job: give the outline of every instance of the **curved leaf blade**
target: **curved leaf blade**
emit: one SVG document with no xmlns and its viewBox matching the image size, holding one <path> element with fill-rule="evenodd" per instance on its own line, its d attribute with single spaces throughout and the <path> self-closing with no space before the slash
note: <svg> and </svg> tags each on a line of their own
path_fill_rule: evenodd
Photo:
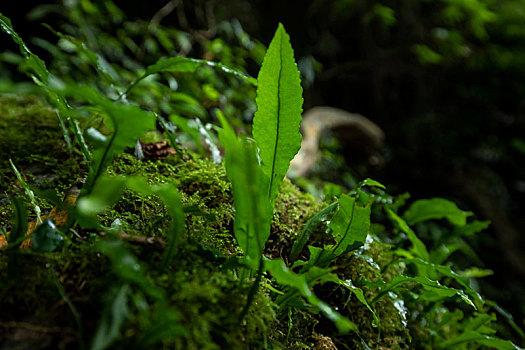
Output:
<svg viewBox="0 0 525 350">
<path fill-rule="evenodd" d="M 405 220 L 400 217 L 390 209 L 386 207 L 386 211 L 389 218 L 400 230 L 406 234 L 409 240 L 412 244 L 414 253 L 423 260 L 428 261 L 430 260 L 430 256 L 428 251 L 425 245 L 417 236 L 414 231 L 410 228 Z"/>
<path fill-rule="evenodd" d="M 359 206 L 356 202 L 356 199 L 347 195 L 343 194 L 339 200 L 339 208 L 329 225 L 333 232 L 336 243 L 337 243 L 332 252 L 337 256 L 338 256 L 346 252 L 347 248 L 355 244 L 363 244 L 366 240 L 370 226 L 371 205 L 369 204 L 363 207 Z"/>
<path fill-rule="evenodd" d="M 395 262 L 397 264 L 402 263 L 409 264 L 411 263 L 416 265 L 422 267 L 427 270 L 433 270 L 444 276 L 449 277 L 453 279 L 464 288 L 465 292 L 481 305 L 485 303 L 479 293 L 474 290 L 470 285 L 469 278 L 461 275 L 452 270 L 450 266 L 446 265 L 442 265 L 434 264 L 419 258 L 414 258 L 412 259 L 400 259 Z"/>
<path fill-rule="evenodd" d="M 0 29 L 5 33 L 11 36 L 14 42 L 19 45 L 20 52 L 26 60 L 28 65 L 34 72 L 40 81 L 45 84 L 48 81 L 50 74 L 46 67 L 45 63 L 36 55 L 28 48 L 23 40 L 14 29 L 11 22 L 9 18 L 5 16 L 0 13 Z"/>
<path fill-rule="evenodd" d="M 290 255 L 290 260 L 293 261 L 297 260 L 309 239 L 311 235 L 314 231 L 321 223 L 330 219 L 338 208 L 338 202 L 334 202 L 323 209 L 314 215 L 305 225 L 300 235 L 294 243 Z"/>
<path fill-rule="evenodd" d="M 10 248 L 18 248 L 20 245 L 24 236 L 28 229 L 28 218 L 27 211 L 22 200 L 15 198 L 12 199 L 13 213 L 13 228 L 6 238 L 0 237 L 0 248 L 2 248 L 9 243 L 11 244 Z"/>
<path fill-rule="evenodd" d="M 255 79 L 234 69 L 228 67 L 219 62 L 215 62 L 179 56 L 162 59 L 147 67 L 143 75 L 133 81 L 124 94 L 128 94 L 130 90 L 142 80 L 151 75 L 162 72 L 188 72 L 193 73 L 198 68 L 202 66 L 208 66 L 221 71 L 229 75 L 231 75 L 243 80 L 255 86 L 257 83 Z"/>
<path fill-rule="evenodd" d="M 506 340 L 494 336 L 483 334 L 472 330 L 468 330 L 458 336 L 451 339 L 447 339 L 439 344 L 440 348 L 445 349 L 449 349 L 462 348 L 461 345 L 465 344 L 469 344 L 476 343 L 488 347 L 500 350 L 523 350 L 521 348 L 510 341 Z"/>
<path fill-rule="evenodd" d="M 410 226 L 419 222 L 436 219 L 446 219 L 455 226 L 465 226 L 467 217 L 472 216 L 473 212 L 466 212 L 459 209 L 455 203 L 442 198 L 433 198 L 429 199 L 424 199 L 416 201 L 412 204 L 408 210 L 404 213 L 404 217 Z"/>
<path fill-rule="evenodd" d="M 155 116 L 151 113 L 147 112 L 136 106 L 122 104 L 110 100 L 95 89 L 85 86 L 69 86 L 62 92 L 65 94 L 87 102 L 102 109 L 110 118 L 113 124 L 113 133 L 106 142 L 98 142 L 98 145 L 93 152 L 92 161 L 87 181 L 83 189 L 83 193 L 90 193 L 94 184 L 97 180 L 104 172 L 114 157 L 122 152 L 128 147 L 133 147 L 139 138 L 147 131 L 155 128 Z"/>
<path fill-rule="evenodd" d="M 129 316 L 130 313 L 128 304 L 129 302 L 130 284 L 122 284 L 122 285 L 115 294 L 113 298 L 104 309 L 92 342 L 91 349 L 94 350 L 103 350 L 108 348 L 118 337 L 122 326 Z"/>
<path fill-rule="evenodd" d="M 412 277 L 400 275 L 396 275 L 391 281 L 387 283 L 383 281 L 373 282 L 364 284 L 373 287 L 380 287 L 381 291 L 370 303 L 372 305 L 385 296 L 390 291 L 394 291 L 401 286 L 408 283 L 416 283 L 422 286 L 427 291 L 434 293 L 435 297 L 441 300 L 457 296 L 467 304 L 477 310 L 476 306 L 472 301 L 465 293 L 464 291 L 442 285 L 437 281 L 421 276 Z"/>
<path fill-rule="evenodd" d="M 375 311 L 370 305 L 367 300 L 362 289 L 357 287 L 353 284 L 351 280 L 343 280 L 339 279 L 335 274 L 334 282 L 339 284 L 343 286 L 351 292 L 352 292 L 359 302 L 363 305 L 372 313 L 374 320 L 372 324 L 374 327 L 378 327 L 380 323 L 379 319 Z"/>
<path fill-rule="evenodd" d="M 312 305 L 316 307 L 329 319 L 333 322 L 341 333 L 347 333 L 350 331 L 357 331 L 357 325 L 352 322 L 343 316 L 317 297 L 311 290 L 304 274 L 296 274 L 288 269 L 288 268 L 281 259 L 275 259 L 271 260 L 265 260 L 265 269 L 271 273 L 273 277 L 279 284 L 291 287 L 295 289 Z"/>
</svg>

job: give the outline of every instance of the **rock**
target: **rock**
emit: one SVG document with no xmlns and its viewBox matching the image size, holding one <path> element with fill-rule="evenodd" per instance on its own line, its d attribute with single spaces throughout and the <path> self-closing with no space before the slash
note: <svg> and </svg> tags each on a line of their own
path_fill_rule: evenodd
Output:
<svg viewBox="0 0 525 350">
<path fill-rule="evenodd" d="M 350 113 L 341 109 L 330 107 L 321 106 L 319 107 L 313 107 L 304 113 L 301 128 L 303 138 L 301 149 L 292 161 L 290 169 L 288 173 L 289 177 L 307 176 L 319 158 L 319 142 L 324 131 L 330 130 L 337 138 L 343 147 L 347 156 L 359 162 L 364 161 L 374 167 L 382 162 L 379 151 L 383 144 L 385 136 L 383 130 L 377 125 L 362 115 Z"/>
</svg>

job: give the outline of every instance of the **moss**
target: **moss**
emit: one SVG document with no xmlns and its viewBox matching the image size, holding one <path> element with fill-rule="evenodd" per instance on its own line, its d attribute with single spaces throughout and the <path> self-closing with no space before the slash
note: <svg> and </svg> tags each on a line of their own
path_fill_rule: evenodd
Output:
<svg viewBox="0 0 525 350">
<path fill-rule="evenodd" d="M 9 225 L 11 211 L 8 198 L 13 196 L 24 197 L 23 191 L 16 183 L 16 177 L 9 163 L 9 159 L 12 159 L 18 169 L 25 178 L 27 182 L 40 189 L 50 189 L 58 191 L 62 195 L 72 185 L 77 178 L 84 176 L 87 168 L 77 151 L 68 152 L 67 147 L 55 113 L 44 101 L 35 96 L 21 96 L 0 97 L 0 148 L 2 152 L 0 159 L 0 227 Z M 44 200 L 36 199 L 43 212 L 51 209 L 51 205 Z"/>
<path fill-rule="evenodd" d="M 230 184 L 227 179 L 224 167 L 197 157 L 189 162 L 175 156 L 162 161 L 140 161 L 128 154 L 123 154 L 115 160 L 110 170 L 112 174 L 145 176 L 152 183 L 172 182 L 176 184 L 181 194 L 183 205 L 195 207 L 201 212 L 214 217 L 212 221 L 202 216 L 188 215 L 186 219 L 186 238 L 197 241 L 202 245 L 218 250 L 226 256 L 239 255 L 240 251 L 232 234 L 234 211 Z M 232 320 L 230 316 L 240 309 L 246 300 L 246 291 L 238 288 L 238 281 L 234 282 L 231 276 L 215 275 L 211 271 L 197 267 L 200 258 L 190 258 L 185 251 L 186 259 L 180 261 L 180 273 L 177 278 L 177 290 L 173 290 L 174 302 L 180 303 L 176 309 L 183 310 L 183 319 L 198 319 L 202 324 L 192 324 L 189 328 L 201 334 L 198 340 L 193 336 L 180 343 L 185 347 L 194 348 L 211 347 L 211 339 L 202 336 L 202 332 L 213 338 L 209 332 L 210 324 L 220 323 L 222 328 Z M 285 339 L 287 349 L 302 349 L 311 348 L 316 341 L 312 333 L 313 325 L 319 322 L 307 312 L 293 310 L 293 330 L 286 341 L 284 331 L 277 326 L 270 328 L 271 324 L 275 322 L 274 309 L 266 293 L 260 293 L 255 307 L 250 313 L 252 321 L 243 323 L 249 332 L 243 332 L 243 343 L 234 343 L 240 340 L 236 338 L 228 340 L 233 343 L 224 343 L 224 339 L 220 340 L 222 346 L 233 348 L 246 346 L 246 342 L 256 334 L 261 334 L 261 327 L 267 335 L 266 339 L 259 336 L 254 337 L 260 342 L 269 344 L 274 342 L 273 348 L 279 348 Z M 271 236 L 266 249 L 268 256 L 288 256 L 292 245 L 303 224 L 322 206 L 310 196 L 303 193 L 286 180 L 276 201 L 276 212 L 271 230 Z M 124 221 L 128 228 L 135 234 L 162 235 L 168 223 L 165 219 L 167 212 L 161 203 L 153 197 L 143 197 L 127 191 L 112 210 L 104 215 L 104 223 L 109 225 L 116 217 Z M 226 300 L 218 300 L 226 296 L 215 290 L 208 290 L 211 286 L 224 287 L 229 286 Z M 212 308 L 204 314 L 200 311 L 200 318 L 197 311 L 203 303 L 207 305 L 218 305 L 218 309 Z M 207 287 L 201 292 L 197 292 L 203 285 Z"/>
<path fill-rule="evenodd" d="M 186 220 L 187 236 L 213 248 L 218 249 L 225 254 L 232 254 L 240 252 L 232 234 L 234 211 L 231 187 L 223 166 L 198 157 L 188 161 L 177 156 L 170 156 L 165 161 L 139 160 L 129 154 L 122 154 L 115 159 L 109 172 L 116 175 L 139 175 L 145 177 L 150 183 L 175 183 L 181 194 L 183 205 L 198 209 L 201 213 L 213 216 L 215 220 L 210 220 L 205 217 L 196 215 L 188 215 Z M 304 223 L 316 213 L 322 206 L 308 194 L 302 192 L 285 178 L 276 201 L 274 217 L 271 228 L 271 234 L 266 247 L 266 255 L 271 258 L 276 257 L 287 259 L 294 241 L 300 232 Z M 134 194 L 128 191 L 109 213 L 105 213 L 103 223 L 108 225 L 117 218 L 124 221 L 128 228 L 137 234 L 156 235 L 165 232 L 167 212 L 159 200 L 154 197 L 145 197 Z"/>
<path fill-rule="evenodd" d="M 372 326 L 372 314 L 347 290 L 329 283 L 314 288 L 318 295 L 358 325 L 360 338 L 356 334 L 338 335 L 332 323 L 318 314 L 299 309 L 278 313 L 267 288 L 261 287 L 248 314 L 241 324 L 238 318 L 247 300 L 249 285 L 241 285 L 234 269 L 225 267 L 225 261 L 235 263 L 234 257 L 241 253 L 233 235 L 234 210 L 230 185 L 223 166 L 195 156 L 190 162 L 176 153 L 163 160 L 138 160 L 130 154 L 122 154 L 115 159 L 108 171 L 114 175 L 141 175 L 151 183 L 174 183 L 180 191 L 183 204 L 187 211 L 185 238 L 179 248 L 173 266 L 166 270 L 160 270 L 161 253 L 144 246 L 127 246 L 146 268 L 144 279 L 163 290 L 166 298 L 162 307 L 135 284 L 131 284 L 131 316 L 123 328 L 117 348 L 128 348 L 134 345 L 137 335 L 146 330 L 151 318 L 159 314 L 161 307 L 171 309 L 186 333 L 165 338 L 159 347 L 197 349 L 242 349 L 246 348 L 297 349 L 329 348 L 334 344 L 340 349 L 361 347 L 361 338 L 371 347 L 403 349 L 410 345 L 410 336 L 391 298 L 383 298 L 373 306 L 381 319 L 379 344 L 378 329 Z M 94 250 L 92 244 L 101 238 L 88 231 L 79 231 L 84 240 L 70 236 L 74 243 L 65 246 L 61 251 L 42 255 L 29 252 L 14 256 L 20 258 L 17 268 L 18 277 L 13 283 L 0 288 L 3 320 L 22 320 L 30 317 L 36 324 L 47 324 L 71 330 L 74 318 L 58 292 L 50 271 L 51 265 L 70 299 L 81 314 L 86 334 L 94 334 L 104 306 L 104 296 L 110 296 L 122 280 L 112 272 L 108 259 Z M 58 188 L 61 193 L 87 171 L 76 151 L 70 154 L 67 150 L 53 112 L 36 97 L 19 98 L 0 98 L 0 142 L 32 184 L 38 184 L 43 188 Z M 276 201 L 270 237 L 266 246 L 267 258 L 282 257 L 286 262 L 294 241 L 304 225 L 323 205 L 285 180 Z M 108 226 L 118 219 L 129 234 L 164 237 L 169 221 L 166 209 L 156 196 L 141 196 L 127 190 L 120 200 L 101 216 L 102 223 Z M 336 272 L 340 278 L 354 281 L 388 279 L 400 271 L 387 269 L 382 273 L 360 256 L 340 258 Z M 374 242 L 362 249 L 361 256 L 368 256 L 383 268 L 391 259 L 389 246 Z M 2 193 L 14 193 L 15 178 L 2 164 Z M 312 236 L 311 244 L 319 246 L 330 242 L 321 226 Z M 9 280 L 7 262 L 12 256 L 0 255 L 0 279 Z M 9 209 L 1 208 L 3 226 L 7 220 Z M 375 296 L 374 291 L 364 289 L 369 300 Z M 79 339 L 73 327 L 73 340 Z M 51 342 L 56 345 L 57 337 Z"/>
<path fill-rule="evenodd" d="M 302 192 L 286 178 L 281 185 L 279 194 L 276 200 L 273 220 L 271 228 L 271 233 L 266 245 L 266 255 L 270 258 L 280 257 L 287 262 L 293 243 L 300 233 L 304 224 L 317 212 L 322 208 L 322 204 L 318 202 L 310 195 Z"/>
<path fill-rule="evenodd" d="M 105 293 L 109 280 L 107 276 L 107 265 L 102 257 L 94 251 L 90 245 L 81 243 L 65 247 L 60 252 L 43 254 L 26 251 L 13 256 L 0 255 L 0 280 L 7 282 L 0 284 L 0 304 L 2 308 L 0 332 L 1 346 L 5 348 L 28 348 L 41 349 L 47 342 L 47 348 L 60 348 L 69 343 L 71 347 L 78 342 L 79 335 L 75 320 L 70 308 L 64 301 L 58 289 L 58 285 L 65 289 L 67 295 L 81 316 L 86 334 L 93 334 L 103 305 L 99 302 Z M 14 324 L 14 328 L 3 328 L 10 322 Z M 6 266 L 9 258 L 10 267 Z"/>
<path fill-rule="evenodd" d="M 145 177 L 150 183 L 174 183 L 179 189 L 183 205 L 198 215 L 186 215 L 186 238 L 198 241 L 205 245 L 219 250 L 224 254 L 229 255 L 240 252 L 232 234 L 233 218 L 234 212 L 230 186 L 223 167 L 205 160 L 197 158 L 189 162 L 176 156 L 171 156 L 164 161 L 140 161 L 128 154 L 123 154 L 116 158 L 109 173 L 121 175 L 139 175 Z M 153 236 L 162 236 L 169 224 L 167 211 L 161 202 L 155 197 L 145 197 L 126 191 L 123 196 L 108 213 L 103 215 L 103 223 L 108 225 L 118 217 L 132 233 Z"/>
<path fill-rule="evenodd" d="M 295 350 L 312 349 L 315 344 L 316 336 L 315 327 L 319 322 L 315 315 L 302 309 L 288 308 L 281 316 L 279 322 L 275 324 L 274 332 L 273 335 L 279 343 L 283 345 L 286 349 Z"/>
<path fill-rule="evenodd" d="M 246 302 L 247 288 L 240 288 L 238 278 L 229 270 L 223 269 L 214 262 L 203 257 L 196 247 L 190 244 L 184 244 L 181 248 L 178 256 L 176 269 L 165 272 L 158 270 L 149 272 L 155 286 L 161 287 L 167 296 L 167 304 L 162 307 L 175 310 L 178 321 L 184 328 L 186 335 L 163 340 L 162 345 L 169 348 L 194 349 L 240 349 L 248 347 L 255 348 L 260 348 L 259 344 L 270 343 L 265 334 L 269 333 L 269 327 L 275 319 L 274 308 L 268 295 L 262 294 L 257 295 L 253 308 L 240 325 L 240 311 Z M 118 348 L 128 348 L 133 346 L 136 341 L 136 335 L 140 334 L 142 325 L 138 318 L 127 323 L 125 332 L 126 336 L 119 343 Z"/>
</svg>

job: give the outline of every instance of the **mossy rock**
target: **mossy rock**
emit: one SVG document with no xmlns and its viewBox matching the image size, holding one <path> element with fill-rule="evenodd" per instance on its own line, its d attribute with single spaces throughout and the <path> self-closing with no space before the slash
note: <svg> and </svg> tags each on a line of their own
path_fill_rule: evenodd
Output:
<svg viewBox="0 0 525 350">
<path fill-rule="evenodd" d="M 159 267 L 162 253 L 148 246 L 131 244 L 87 230 L 69 231 L 64 234 L 70 239 L 58 252 L 39 253 L 28 250 L 17 252 L 0 251 L 0 279 L 7 282 L 0 286 L 0 348 L 77 348 L 81 339 L 88 344 L 98 327 L 109 321 L 106 314 L 107 306 L 116 307 L 119 296 L 127 295 L 125 306 L 120 305 L 124 319 L 113 336 L 117 337 L 111 348 L 242 349 L 300 349 L 361 348 L 363 343 L 374 348 L 404 349 L 410 347 L 411 339 L 402 316 L 391 298 L 385 297 L 375 306 L 381 321 L 379 328 L 372 326 L 372 314 L 345 289 L 330 283 L 314 287 L 315 293 L 359 326 L 360 334 L 339 335 L 333 324 L 319 314 L 305 309 L 278 310 L 272 301 L 271 281 L 264 278 L 249 313 L 241 322 L 239 316 L 247 300 L 250 286 L 240 284 L 235 268 L 230 266 L 241 253 L 233 235 L 234 208 L 230 185 L 223 166 L 195 156 L 190 160 L 177 154 L 162 160 L 139 160 L 126 152 L 115 159 L 108 172 L 115 175 L 140 175 L 152 183 L 174 183 L 180 192 L 183 205 L 192 213 L 186 214 L 186 230 L 172 265 L 163 271 Z M 10 157 L 32 185 L 44 189 L 56 189 L 61 195 L 79 178 L 85 177 L 87 168 L 77 151 L 68 151 L 54 112 L 37 97 L 1 97 L 0 102 L 0 144 L 6 156 L 1 159 L 1 225 L 10 228 L 8 198 L 21 193 L 9 168 Z M 287 259 L 294 241 L 304 224 L 324 206 L 286 180 L 281 187 L 276 203 L 270 238 L 266 247 L 266 257 Z M 118 219 L 120 228 L 132 235 L 165 238 L 169 221 L 166 209 L 156 196 L 141 196 L 127 190 L 120 200 L 100 217 L 102 223 L 108 227 Z M 140 283 L 123 282 L 99 247 L 107 243 L 137 258 L 142 270 Z M 381 273 L 364 258 L 351 256 L 341 260 L 337 272 L 341 278 L 356 280 L 377 278 Z M 389 247 L 374 241 L 361 252 L 383 266 L 389 262 Z M 39 203 L 45 213 L 53 206 L 40 198 Z M 154 347 L 148 342 L 160 339 Z M 321 228 L 317 236 L 323 238 Z"/>
<path fill-rule="evenodd" d="M 21 95 L 21 96 L 0 97 L 0 147 L 1 151 L 0 162 L 0 227 L 7 226 L 11 211 L 8 198 L 15 196 L 24 196 L 24 190 L 16 184 L 16 176 L 10 165 L 9 160 L 11 159 L 26 181 L 43 190 L 55 190 L 61 195 L 81 176 L 87 171 L 87 165 L 83 162 L 79 152 L 73 149 L 69 151 L 63 135 L 59 127 L 56 114 L 48 104 L 38 97 Z M 43 211 L 52 209 L 48 203 L 42 200 L 36 200 Z"/>
</svg>

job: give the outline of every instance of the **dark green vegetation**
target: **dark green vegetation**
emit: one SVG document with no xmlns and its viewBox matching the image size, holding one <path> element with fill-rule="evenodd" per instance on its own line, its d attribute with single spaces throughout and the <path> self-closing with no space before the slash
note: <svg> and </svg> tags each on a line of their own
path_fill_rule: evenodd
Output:
<svg viewBox="0 0 525 350">
<path fill-rule="evenodd" d="M 255 37 L 270 40 L 276 21 L 282 21 L 293 39 L 295 52 L 305 80 L 305 109 L 319 105 L 333 106 L 364 115 L 382 127 L 386 134 L 386 146 L 382 153 L 384 165 L 371 167 L 366 175 L 387 184 L 393 194 L 409 190 L 413 198 L 445 197 L 452 198 L 492 224 L 472 242 L 482 261 L 496 273 L 480 281 L 480 286 L 488 296 L 512 311 L 522 326 L 525 317 L 525 236 L 522 232 L 524 224 L 525 189 L 522 185 L 525 177 L 523 141 L 525 137 L 525 38 L 524 19 L 525 3 L 521 0 L 441 0 L 431 1 L 409 0 L 312 0 L 299 7 L 293 2 L 284 4 L 276 0 L 231 0 L 236 6 L 229 5 L 228 18 L 238 18 L 246 31 Z M 349 169 L 352 176 L 330 176 L 331 180 L 349 187 L 364 176 L 353 163 L 355 156 L 338 147 L 327 143 L 327 166 Z M 327 170 L 325 166 L 319 170 L 324 177 L 344 172 Z"/>
<path fill-rule="evenodd" d="M 479 348 L 518 349 L 514 344 L 499 337 L 498 330 L 508 327 L 522 334 L 510 317 L 497 319 L 495 305 L 478 294 L 475 280 L 491 272 L 471 266 L 456 266 L 448 259 L 455 250 L 476 259 L 465 239 L 488 226 L 449 201 L 437 198 L 405 204 L 406 196 L 391 197 L 382 184 L 366 178 L 349 191 L 334 192 L 334 201 L 319 203 L 284 179 L 288 164 L 300 145 L 299 126 L 303 94 L 288 35 L 280 24 L 267 52 L 256 82 L 228 66 L 233 63 L 225 59 L 221 65 L 177 56 L 159 60 L 146 68 L 123 54 L 110 64 L 103 59 L 104 48 L 88 41 L 97 27 L 81 28 L 78 37 L 57 33 L 63 44 L 55 49 L 52 74 L 15 33 L 8 19 L 0 16 L 0 25 L 20 46 L 22 58 L 14 59 L 39 87 L 31 91 L 48 99 L 48 105 L 39 97 L 5 97 L 1 100 L 7 155 L 3 174 L 9 183 L 3 190 L 12 198 L 12 211 L 4 202 L 2 212 L 11 217 L 7 246 L 1 250 L 1 331 L 2 347 L 39 347 L 140 348 L 334 348 L 417 348 L 450 349 Z M 19 249 L 30 213 L 63 205 L 59 199 L 78 178 L 86 179 L 74 208 L 69 208 L 69 219 L 58 228 L 46 220 L 34 231 L 32 249 Z M 242 128 L 237 104 L 253 105 L 253 85 L 257 85 L 257 106 L 251 139 L 238 134 L 229 124 Z M 164 159 L 138 155 L 137 139 L 144 143 L 166 139 L 177 152 Z M 86 0 L 81 6 L 68 8 L 79 23 L 100 11 Z M 171 40 L 178 34 L 161 28 L 150 45 L 162 44 L 168 53 L 175 50 Z M 433 237 L 423 243 L 413 229 L 433 231 Z M 119 12 L 107 2 L 104 9 L 117 16 Z M 225 151 L 223 168 L 216 138 Z M 23 137 L 11 137 L 15 127 L 23 131 Z M 24 198 L 16 199 L 15 191 L 27 193 Z M 100 43 L 111 42 L 108 37 L 99 37 Z"/>
</svg>

